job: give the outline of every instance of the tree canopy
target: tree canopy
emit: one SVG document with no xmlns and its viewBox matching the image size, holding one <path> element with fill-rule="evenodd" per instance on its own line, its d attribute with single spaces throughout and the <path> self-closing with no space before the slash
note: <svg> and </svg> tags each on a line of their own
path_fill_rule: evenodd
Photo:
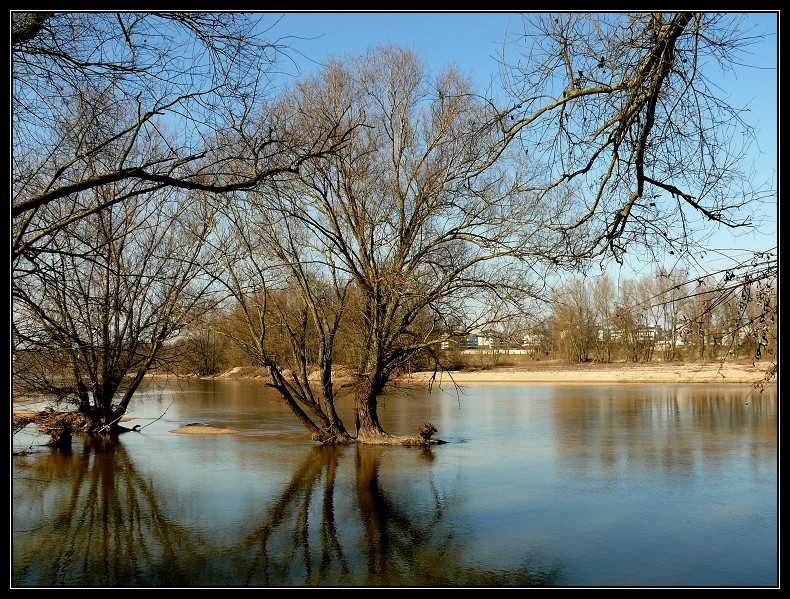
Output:
<svg viewBox="0 0 790 599">
<path fill-rule="evenodd" d="M 12 258 L 39 250 L 60 227 L 110 205 L 165 188 L 218 193 L 253 187 L 275 173 L 293 171 L 308 157 L 321 155 L 332 147 L 325 135 L 306 142 L 307 146 L 297 147 L 268 108 L 278 89 L 271 79 L 287 49 L 281 44 L 267 40 L 262 15 L 242 13 L 112 12 L 13 12 L 12 17 L 12 115 L 13 143 Z M 128 181 L 125 191 L 97 206 L 80 204 L 80 192 Z M 59 219 L 39 218 L 39 210 L 54 202 L 69 205 Z"/>
<path fill-rule="evenodd" d="M 731 105 L 716 83 L 717 77 L 741 64 L 747 51 L 763 33 L 743 29 L 744 15 L 725 13 L 537 13 L 525 15 L 518 62 L 502 64 L 503 82 L 512 100 L 497 113 L 504 141 L 518 144 L 526 159 L 539 164 L 531 183 L 541 198 L 562 195 L 569 209 L 547 224 L 568 237 L 563 259 L 566 263 L 607 255 L 619 261 L 631 245 L 656 257 L 670 252 L 688 257 L 699 250 L 712 223 L 732 228 L 751 226 L 756 204 L 775 200 L 775 192 L 766 181 L 755 180 L 746 160 L 754 150 L 754 129 L 743 117 L 743 106 Z"/>
</svg>

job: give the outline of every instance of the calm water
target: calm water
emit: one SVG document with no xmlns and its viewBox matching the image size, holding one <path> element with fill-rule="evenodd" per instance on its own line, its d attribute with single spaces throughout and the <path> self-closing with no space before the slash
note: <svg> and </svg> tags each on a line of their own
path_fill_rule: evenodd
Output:
<svg viewBox="0 0 790 599">
<path fill-rule="evenodd" d="M 38 587 L 456 586 L 475 587 L 528 586 L 716 586 L 778 586 L 777 388 L 749 396 L 750 386 L 667 385 L 495 384 L 466 386 L 461 396 L 450 390 L 398 390 L 387 397 L 381 410 L 382 424 L 392 433 L 413 434 L 417 424 L 430 419 L 449 443 L 428 449 L 397 447 L 317 447 L 289 412 L 259 382 L 217 381 L 178 387 L 159 383 L 139 395 L 131 406 L 132 425 L 145 427 L 102 446 L 89 446 L 78 437 L 67 454 L 36 446 L 47 439 L 22 432 L 13 438 L 14 449 L 32 448 L 32 454 L 12 457 L 12 587 Z M 169 432 L 194 421 L 240 430 L 238 435 L 180 435 Z"/>
</svg>

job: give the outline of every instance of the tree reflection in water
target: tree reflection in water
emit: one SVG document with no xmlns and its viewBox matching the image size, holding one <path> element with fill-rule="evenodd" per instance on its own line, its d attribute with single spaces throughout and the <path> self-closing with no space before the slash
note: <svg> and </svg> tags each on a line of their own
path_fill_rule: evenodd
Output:
<svg viewBox="0 0 790 599">
<path fill-rule="evenodd" d="M 122 444 L 116 438 L 103 441 L 86 439 L 80 455 L 53 450 L 50 456 L 38 456 L 29 475 L 39 482 L 25 486 L 27 495 L 14 497 L 15 521 L 18 509 L 36 510 L 43 521 L 37 530 L 13 528 L 13 584 L 25 586 L 189 586 L 191 573 L 205 566 L 210 558 L 209 545 L 192 531 L 167 518 L 152 484 L 138 474 Z"/>
<path fill-rule="evenodd" d="M 551 586 L 559 580 L 559 571 L 531 567 L 528 558 L 516 569 L 487 569 L 463 563 L 463 554 L 475 541 L 463 527 L 447 522 L 446 514 L 463 499 L 462 493 L 442 494 L 430 476 L 416 474 L 405 484 L 397 478 L 405 473 L 382 472 L 382 457 L 395 448 L 313 446 L 276 499 L 257 522 L 254 515 L 242 522 L 243 531 L 225 546 L 211 530 L 200 532 L 175 521 L 152 483 L 137 473 L 123 445 L 116 440 L 100 444 L 86 443 L 80 456 L 52 452 L 52 456 L 38 456 L 18 492 L 15 488 L 13 586 L 146 586 L 150 587 L 255 586 L 504 586 Z M 406 449 L 430 461 L 432 449 Z M 24 522 L 41 521 L 41 528 L 32 529 Z"/>
<path fill-rule="evenodd" d="M 398 497 L 385 491 L 379 475 L 381 454 L 393 448 L 320 446 L 313 448 L 292 477 L 290 483 L 258 529 L 244 539 L 233 551 L 247 567 L 239 577 L 245 586 L 368 586 L 372 587 L 429 586 L 541 586 L 555 584 L 560 574 L 557 569 L 531 571 L 527 562 L 515 571 L 479 569 L 461 564 L 461 546 L 474 540 L 462 538 L 458 530 L 442 526 L 443 515 L 453 498 L 443 497 L 432 484 L 433 504 L 426 510 L 412 504 L 409 497 Z M 339 458 L 344 451 L 355 452 L 355 497 L 341 510 L 346 517 L 339 533 L 336 518 L 336 493 L 346 499 L 348 494 L 335 489 Z M 424 459 L 433 459 L 431 448 L 416 449 Z"/>
</svg>

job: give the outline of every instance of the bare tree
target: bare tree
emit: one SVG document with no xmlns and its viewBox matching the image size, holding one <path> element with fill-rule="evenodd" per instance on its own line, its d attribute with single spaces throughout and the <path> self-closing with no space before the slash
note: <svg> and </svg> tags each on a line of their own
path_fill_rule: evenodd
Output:
<svg viewBox="0 0 790 599">
<path fill-rule="evenodd" d="M 778 265 L 774 252 L 755 252 L 750 259 L 703 276 L 692 277 L 683 269 L 669 271 L 659 268 L 651 285 L 649 276 L 638 280 L 632 299 L 624 300 L 629 312 L 642 314 L 651 319 L 649 323 L 662 326 L 665 330 L 661 344 L 664 360 L 673 360 L 685 353 L 686 357 L 704 359 L 725 358 L 729 356 L 749 356 L 755 359 L 768 358 L 776 362 L 778 335 Z M 775 369 L 768 369 L 772 377 Z"/>
<path fill-rule="evenodd" d="M 656 297 L 661 299 L 657 302 L 653 299 L 660 312 L 660 320 L 665 331 L 661 344 L 662 356 L 665 361 L 672 361 L 678 358 L 678 346 L 680 339 L 679 335 L 681 324 L 680 320 L 683 308 L 683 304 L 688 295 L 687 288 L 688 272 L 684 270 L 669 270 L 662 268 L 656 272 Z"/>
<path fill-rule="evenodd" d="M 593 302 L 584 280 L 577 277 L 557 289 L 554 294 L 552 302 L 552 328 L 556 346 L 565 359 L 576 362 L 585 362 L 589 360 L 599 340 L 599 323 L 596 322 Z"/>
<path fill-rule="evenodd" d="M 190 308 L 208 309 L 212 302 L 200 297 L 208 283 L 195 278 L 204 233 L 212 218 L 196 209 L 177 218 L 179 211 L 190 211 L 196 193 L 223 193 L 250 188 L 278 173 L 297 172 L 302 161 L 325 154 L 344 141 L 335 129 L 316 138 L 292 135 L 284 122 L 288 114 L 272 109 L 280 60 L 287 57 L 287 46 L 267 41 L 263 15 L 239 13 L 194 13 L 16 12 L 12 14 L 12 285 L 15 337 L 15 383 L 18 389 L 27 388 L 74 399 L 92 430 L 113 430 L 146 370 L 155 362 L 164 342 L 174 336 L 190 316 Z"/>
<path fill-rule="evenodd" d="M 293 103 L 301 108 L 303 119 L 292 124 L 305 132 L 339 122 L 342 130 L 352 132 L 339 152 L 304 164 L 298 177 L 282 177 L 245 194 L 228 210 L 228 222 L 235 223 L 248 250 L 236 268 L 250 268 L 256 252 L 258 290 L 280 285 L 294 293 L 303 325 L 285 327 L 296 363 L 289 363 L 268 352 L 266 337 L 277 333 L 258 309 L 251 321 L 260 322 L 262 357 L 272 376 L 273 383 L 314 436 L 325 442 L 426 443 L 422 437 L 396 437 L 381 429 L 376 404 L 392 376 L 419 353 L 429 351 L 451 336 L 502 320 L 504 305 L 517 306 L 529 296 L 539 253 L 547 249 L 538 224 L 552 206 L 540 206 L 518 187 L 521 173 L 505 168 L 506 156 L 494 166 L 490 161 L 498 141 L 480 128 L 488 110 L 472 92 L 471 84 L 452 69 L 432 80 L 412 52 L 384 46 L 346 63 L 333 62 L 320 74 L 299 84 L 293 93 Z M 333 369 L 339 330 L 348 332 L 346 350 L 353 350 L 356 433 L 353 439 L 332 412 L 335 389 Z M 311 366 L 320 370 L 320 401 L 311 398 L 306 340 L 319 346 Z M 293 388 L 305 389 L 301 395 L 294 395 Z"/>
<path fill-rule="evenodd" d="M 667 253 L 689 256 L 698 248 L 710 226 L 745 227 L 753 223 L 755 205 L 776 199 L 775 192 L 765 183 L 754 182 L 745 160 L 750 156 L 753 128 L 742 119 L 742 107 L 729 105 L 713 79 L 742 62 L 749 47 L 762 37 L 762 32 L 743 29 L 743 15 L 727 13 L 528 13 L 524 18 L 524 34 L 516 43 L 522 51 L 511 64 L 508 54 L 503 57 L 503 82 L 513 102 L 499 111 L 498 122 L 506 144 L 518 144 L 525 159 L 541 165 L 531 183 L 540 197 L 567 197 L 568 209 L 546 224 L 567 236 L 565 250 L 559 258 L 570 264 L 596 257 L 612 256 L 620 262 L 629 246 L 659 257 Z"/>
<path fill-rule="evenodd" d="M 514 40 L 515 56 L 503 51 L 501 80 L 511 102 L 491 101 L 501 106 L 496 119 L 505 147 L 519 146 L 525 164 L 535 165 L 531 185 L 541 199 L 564 198 L 567 208 L 545 224 L 564 237 L 564 248 L 556 257 L 558 263 L 585 268 L 591 259 L 625 261 L 626 251 L 662 263 L 663 256 L 672 256 L 715 280 L 720 274 L 696 262 L 702 250 L 709 250 L 709 235 L 715 227 L 744 230 L 760 224 L 761 205 L 779 205 L 773 183 L 756 179 L 749 160 L 754 154 L 755 128 L 743 119 L 749 107 L 732 105 L 716 80 L 740 67 L 762 68 L 749 57 L 750 48 L 765 37 L 765 32 L 746 27 L 745 15 L 736 13 L 641 12 L 637 13 L 528 13 L 523 20 L 523 35 Z M 768 290 L 776 285 L 776 251 L 765 247 L 764 259 L 746 260 L 731 267 L 740 289 L 757 283 Z M 725 300 L 731 284 L 717 283 L 712 305 Z M 769 326 L 775 312 L 769 301 L 767 312 L 759 318 Z"/>
<path fill-rule="evenodd" d="M 716 358 L 716 354 L 709 345 L 715 340 L 720 345 L 725 345 L 725 339 L 730 338 L 749 352 L 754 359 L 767 358 L 777 362 L 778 324 L 778 262 L 773 252 L 755 252 L 751 259 L 708 275 L 680 283 L 666 290 L 656 301 L 662 301 L 667 295 L 680 289 L 687 289 L 684 295 L 683 309 L 679 317 L 683 338 L 697 353 L 700 358 Z M 729 320 L 724 310 L 729 304 L 730 313 Z"/>
<path fill-rule="evenodd" d="M 182 339 L 180 343 L 175 344 L 174 351 L 168 353 L 173 354 L 177 353 L 179 359 L 174 355 L 171 359 L 177 372 L 184 371 L 202 376 L 209 376 L 218 374 L 230 364 L 228 357 L 228 341 L 222 332 L 224 322 L 227 316 L 221 309 L 216 308 L 206 312 L 202 316 L 191 321 L 190 325 L 181 335 Z"/>
<path fill-rule="evenodd" d="M 647 331 L 646 313 L 644 301 L 641 293 L 642 289 L 641 280 L 630 279 L 621 282 L 619 292 L 619 301 L 614 311 L 613 320 L 618 332 L 618 343 L 625 359 L 632 362 L 649 361 L 652 353 L 652 347 L 653 340 L 646 335 Z"/>
<path fill-rule="evenodd" d="M 332 144 L 325 138 L 310 140 L 303 136 L 298 146 L 266 108 L 277 89 L 274 80 L 288 49 L 281 43 L 267 41 L 263 15 L 240 13 L 119 12 L 13 12 L 11 21 L 12 97 L 12 257 L 41 250 L 61 227 L 113 204 L 170 187 L 217 192 L 251 188 L 276 173 L 297 171 L 303 160 L 331 150 Z M 84 204 L 85 191 L 123 182 L 125 193 L 109 196 L 102 202 Z M 40 211 L 55 201 L 61 204 L 58 220 L 40 218 Z"/>
<path fill-rule="evenodd" d="M 103 209 L 63 227 L 49 241 L 45 251 L 19 261 L 25 273 L 12 279 L 13 332 L 17 342 L 13 362 L 14 392 L 51 396 L 76 407 L 88 432 L 117 432 L 119 423 L 144 375 L 155 364 L 164 344 L 207 305 L 206 290 L 210 281 L 198 278 L 203 230 L 211 219 L 183 194 L 160 190 L 154 201 L 137 196 L 110 207 L 113 195 L 126 194 L 122 182 L 111 188 L 99 187 L 86 191 Z M 52 211 L 57 204 L 51 202 L 45 210 Z"/>
<path fill-rule="evenodd" d="M 591 304 L 595 321 L 598 327 L 598 331 L 594 341 L 594 356 L 596 361 L 605 362 L 611 362 L 616 344 L 613 315 L 616 303 L 616 290 L 611 278 L 605 273 L 593 279 L 590 286 Z"/>
</svg>

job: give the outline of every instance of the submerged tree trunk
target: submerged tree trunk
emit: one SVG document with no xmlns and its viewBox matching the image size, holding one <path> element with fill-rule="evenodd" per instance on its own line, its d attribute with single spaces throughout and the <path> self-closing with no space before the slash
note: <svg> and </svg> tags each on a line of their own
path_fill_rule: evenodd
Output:
<svg viewBox="0 0 790 599">
<path fill-rule="evenodd" d="M 446 443 L 444 441 L 419 434 L 411 435 L 394 435 L 385 431 L 379 421 L 377 409 L 379 400 L 389 379 L 387 375 L 380 374 L 369 377 L 365 376 L 361 377 L 360 386 L 355 399 L 355 418 L 357 430 L 356 443 L 374 445 L 410 445 L 421 446 Z"/>
</svg>

